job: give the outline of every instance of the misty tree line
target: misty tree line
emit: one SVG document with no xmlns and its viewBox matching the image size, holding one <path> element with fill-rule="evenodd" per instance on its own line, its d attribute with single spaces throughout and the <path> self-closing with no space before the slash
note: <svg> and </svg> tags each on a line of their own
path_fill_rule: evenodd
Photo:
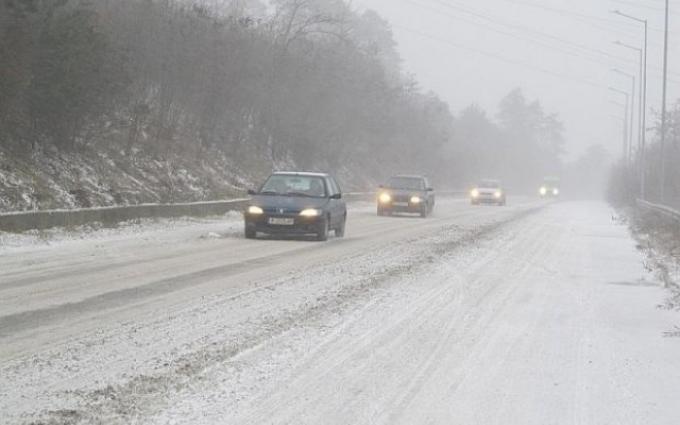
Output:
<svg viewBox="0 0 680 425">
<path fill-rule="evenodd" d="M 561 157 L 564 144 L 563 125 L 555 114 L 545 113 L 539 101 L 526 99 L 519 89 L 515 89 L 500 102 L 497 114 L 492 120 L 483 109 L 473 105 L 463 110 L 455 122 L 455 157 L 465 158 L 461 167 L 466 176 L 482 176 L 501 177 L 507 185 L 514 188 L 532 190 L 536 189 L 545 176 L 559 176 L 562 171 Z"/>
<path fill-rule="evenodd" d="M 343 0 L 272 0 L 267 7 L 257 0 L 237 0 L 221 2 L 166 0 L 0 0 L 0 147 L 28 155 L 49 145 L 71 152 L 83 147 L 118 146 L 131 156 L 141 151 L 160 155 L 171 153 L 198 158 L 218 152 L 234 158 L 259 158 L 273 165 L 293 162 L 303 168 L 326 168 L 336 172 L 348 163 L 376 178 L 396 171 L 427 172 L 441 180 L 460 182 L 484 176 L 514 176 L 515 184 L 533 184 L 541 175 L 556 174 L 563 142 L 562 126 L 555 115 L 545 113 L 538 102 L 528 101 L 516 90 L 502 100 L 495 120 L 473 105 L 455 118 L 446 104 L 433 94 L 424 92 L 403 72 L 389 25 L 373 12 L 357 13 Z"/>
<path fill-rule="evenodd" d="M 656 122 L 652 125 L 653 134 L 645 148 L 643 159 L 639 148 L 629 161 L 622 160 L 614 166 L 610 177 L 608 193 L 611 202 L 621 206 L 634 204 L 636 200 L 642 198 L 656 203 L 660 203 L 680 208 L 680 168 L 676 165 L 680 163 L 680 99 L 667 111 L 666 120 L 666 137 L 665 146 L 662 153 L 660 138 L 661 132 L 660 113 L 656 118 Z M 665 172 L 662 178 L 662 161 L 665 167 Z"/>
</svg>

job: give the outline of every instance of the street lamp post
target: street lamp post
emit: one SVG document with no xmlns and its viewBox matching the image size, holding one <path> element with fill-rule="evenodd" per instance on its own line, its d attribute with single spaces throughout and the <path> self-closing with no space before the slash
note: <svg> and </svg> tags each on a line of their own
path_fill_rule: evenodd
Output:
<svg viewBox="0 0 680 425">
<path fill-rule="evenodd" d="M 618 121 L 620 121 L 621 128 L 623 136 L 624 144 L 625 146 L 626 133 L 628 125 L 627 123 L 628 119 L 627 115 L 623 117 L 622 117 L 618 115 L 610 114 L 610 117 Z M 625 110 L 626 109 L 626 105 L 614 101 L 610 101 L 611 104 L 615 105 L 624 109 Z"/>
<path fill-rule="evenodd" d="M 638 79 L 639 83 L 638 104 L 638 126 L 637 139 L 638 154 L 640 153 L 642 145 L 642 136 L 644 129 L 644 125 L 642 119 L 645 106 L 643 103 L 644 89 L 645 83 L 644 76 L 643 49 L 626 44 L 616 40 L 614 43 L 622 47 L 638 52 L 639 58 L 639 70 Z"/>
<path fill-rule="evenodd" d="M 661 120 L 660 151 L 661 156 L 660 179 L 660 198 L 662 202 L 665 201 L 665 190 L 666 160 L 665 155 L 666 133 L 667 118 L 666 115 L 667 82 L 668 56 L 668 35 L 669 13 L 669 0 L 665 0 L 665 17 L 664 40 L 663 67 L 663 80 L 662 97 Z"/>
<path fill-rule="evenodd" d="M 622 155 L 625 160 L 628 150 L 628 146 L 627 146 L 629 138 L 628 135 L 628 127 L 630 102 L 630 93 L 611 87 L 609 87 L 609 90 L 621 94 L 625 96 L 625 117 L 623 133 L 623 138 Z"/>
<path fill-rule="evenodd" d="M 627 73 L 617 69 L 612 69 L 612 72 L 614 72 L 629 78 L 631 79 L 631 92 L 630 119 L 628 123 L 629 126 L 627 152 L 625 153 L 627 162 L 630 163 L 632 158 L 633 142 L 633 131 L 635 96 L 636 79 L 635 75 Z"/>
<path fill-rule="evenodd" d="M 611 12 L 613 13 L 643 24 L 644 26 L 644 38 L 643 61 L 643 72 L 642 105 L 641 103 L 642 111 L 641 146 L 640 147 L 640 197 L 645 200 L 646 174 L 645 168 L 646 142 L 646 108 L 647 86 L 647 62 L 648 40 L 648 24 L 647 20 L 628 15 L 616 10 Z"/>
</svg>

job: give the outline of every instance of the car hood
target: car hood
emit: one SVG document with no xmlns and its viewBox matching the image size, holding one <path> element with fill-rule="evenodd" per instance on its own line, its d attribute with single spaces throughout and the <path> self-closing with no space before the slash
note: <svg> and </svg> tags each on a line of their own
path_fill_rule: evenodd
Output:
<svg viewBox="0 0 680 425">
<path fill-rule="evenodd" d="M 477 190 L 479 193 L 488 194 L 493 194 L 498 191 L 502 192 L 503 190 L 500 188 L 477 188 Z"/>
<path fill-rule="evenodd" d="M 322 208 L 329 202 L 329 198 L 314 198 L 294 196 L 259 195 L 254 195 L 251 199 L 251 205 L 255 205 L 265 209 L 270 209 L 274 208 L 278 209 L 282 208 L 288 210 L 301 210 L 307 208 Z"/>
<path fill-rule="evenodd" d="M 414 190 L 400 189 L 396 189 L 384 188 L 386 189 L 382 189 L 382 191 L 390 193 L 394 195 L 402 195 L 406 196 L 409 195 L 413 195 L 424 196 L 427 192 L 423 190 Z"/>
</svg>

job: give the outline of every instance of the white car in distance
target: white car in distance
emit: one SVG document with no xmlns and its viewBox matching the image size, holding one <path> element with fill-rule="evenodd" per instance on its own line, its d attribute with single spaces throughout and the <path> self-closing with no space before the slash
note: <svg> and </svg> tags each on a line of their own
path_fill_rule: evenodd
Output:
<svg viewBox="0 0 680 425">
<path fill-rule="evenodd" d="M 470 195 L 471 205 L 488 204 L 492 204 L 501 206 L 506 205 L 506 195 L 500 183 L 500 181 L 491 179 L 483 179 L 476 187 L 471 190 Z"/>
</svg>

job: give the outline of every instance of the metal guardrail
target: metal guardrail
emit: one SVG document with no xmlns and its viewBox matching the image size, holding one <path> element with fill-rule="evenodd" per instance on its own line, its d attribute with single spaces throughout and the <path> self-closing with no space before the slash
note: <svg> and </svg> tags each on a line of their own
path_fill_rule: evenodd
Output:
<svg viewBox="0 0 680 425">
<path fill-rule="evenodd" d="M 660 214 L 676 221 L 680 222 L 680 211 L 674 209 L 668 206 L 660 204 L 652 203 L 641 199 L 637 199 L 636 202 L 638 208 Z"/>
<path fill-rule="evenodd" d="M 200 217 L 223 214 L 227 212 L 244 208 L 248 199 L 235 199 L 231 200 L 175 204 L 145 204 L 126 206 L 118 206 L 69 210 L 52 210 L 6 213 L 0 215 L 0 231 L 19 232 L 30 230 L 40 230 L 55 227 L 70 227 L 98 222 L 107 225 L 114 225 L 125 221 L 146 218 L 167 218 L 187 216 Z"/>
<path fill-rule="evenodd" d="M 146 204 L 75 209 L 24 211 L 4 213 L 0 213 L 0 231 L 13 232 L 21 232 L 31 230 L 42 230 L 55 227 L 70 227 L 94 223 L 100 223 L 104 225 L 115 225 L 125 221 L 150 218 L 201 217 L 221 215 L 231 211 L 239 211 L 244 209 L 250 198 L 240 198 L 238 199 L 186 203 L 166 204 Z M 368 200 L 373 198 L 374 192 L 354 192 L 344 194 L 349 201 Z"/>
<path fill-rule="evenodd" d="M 238 199 L 174 204 L 147 204 L 76 209 L 26 211 L 5 213 L 0 213 L 0 231 L 11 232 L 21 232 L 31 230 L 42 230 L 55 227 L 70 227 L 94 223 L 101 223 L 105 225 L 115 225 L 125 221 L 150 218 L 201 217 L 221 215 L 231 211 L 239 211 L 244 209 L 250 198 L 240 198 Z M 350 202 L 363 201 L 371 201 L 375 199 L 376 192 L 349 192 L 342 195 Z M 446 196 L 455 196 L 465 193 L 461 191 L 443 191 L 438 194 Z"/>
</svg>

